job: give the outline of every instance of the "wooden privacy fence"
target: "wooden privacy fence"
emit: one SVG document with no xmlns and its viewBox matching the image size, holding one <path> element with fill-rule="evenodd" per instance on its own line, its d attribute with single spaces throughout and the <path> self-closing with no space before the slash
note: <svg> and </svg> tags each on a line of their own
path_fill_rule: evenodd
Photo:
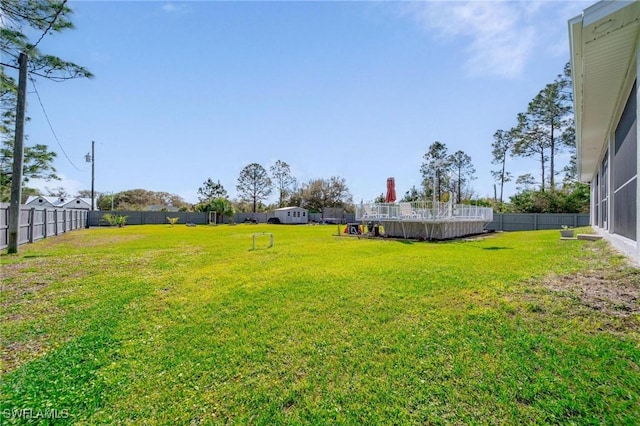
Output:
<svg viewBox="0 0 640 426">
<path fill-rule="evenodd" d="M 326 213 L 308 213 L 308 219 L 310 223 L 330 220 L 331 222 L 346 223 L 355 221 L 355 213 L 340 213 L 339 217 L 330 216 Z M 233 220 L 237 223 L 241 223 L 248 219 L 255 219 L 259 223 L 267 223 L 268 219 L 276 217 L 275 212 L 244 213 L 236 213 Z"/>
<path fill-rule="evenodd" d="M 177 224 L 184 224 L 188 223 L 197 224 L 207 224 L 209 221 L 209 215 L 205 212 L 168 212 L 164 211 L 160 212 L 152 211 L 90 211 L 88 217 L 88 226 L 105 226 L 109 224 L 103 220 L 104 215 L 108 214 L 126 216 L 126 225 L 162 224 L 169 224 L 167 218 L 172 217 L 172 218 L 179 217 Z"/>
<path fill-rule="evenodd" d="M 492 222 L 488 223 L 484 228 L 488 230 L 503 231 L 547 230 L 545 229 L 560 229 L 564 226 L 573 227 L 582 227 L 590 225 L 590 216 L 588 213 L 578 214 L 526 214 L 522 213 L 506 214 L 500 214 L 494 213 Z"/>
<path fill-rule="evenodd" d="M 19 245 L 32 242 L 44 238 L 57 235 L 74 230 L 85 228 L 87 224 L 88 211 L 75 209 L 36 208 L 21 206 L 19 226 L 18 243 Z M 0 203 L 0 249 L 4 249 L 8 247 L 8 242 L 9 204 L 5 203 Z"/>
</svg>

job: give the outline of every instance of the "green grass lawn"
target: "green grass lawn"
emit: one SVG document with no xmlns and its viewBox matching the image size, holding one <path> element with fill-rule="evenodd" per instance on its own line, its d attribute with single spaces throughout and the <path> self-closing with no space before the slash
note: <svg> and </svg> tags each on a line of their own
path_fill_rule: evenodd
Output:
<svg viewBox="0 0 640 426">
<path fill-rule="evenodd" d="M 336 235 L 337 226 L 295 226 L 259 225 L 176 227 L 159 225 L 81 230 L 20 247 L 19 255 L 0 255 L 2 271 L 1 315 L 2 359 L 2 423 L 21 422 L 15 410 L 32 409 L 31 417 L 58 412 L 57 422 L 80 424 L 417 424 L 510 424 L 517 423 L 636 424 L 640 416 L 640 319 L 635 298 L 630 306 L 596 303 L 573 285 L 625 286 L 636 296 L 640 287 L 640 272 L 609 252 L 604 242 L 560 241 L 558 230 L 494 234 L 484 238 L 434 243 L 364 239 Z M 251 250 L 253 232 L 273 232 L 276 246 L 269 249 L 267 236 L 258 237 L 256 250 Z"/>
</svg>

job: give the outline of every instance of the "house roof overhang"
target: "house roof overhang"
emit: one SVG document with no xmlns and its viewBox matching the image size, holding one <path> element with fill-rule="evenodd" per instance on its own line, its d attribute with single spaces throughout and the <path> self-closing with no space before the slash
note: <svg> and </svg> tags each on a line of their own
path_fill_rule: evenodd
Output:
<svg viewBox="0 0 640 426">
<path fill-rule="evenodd" d="M 598 168 L 599 159 L 605 149 L 607 138 L 614 120 L 614 112 L 625 92 L 625 85 L 630 73 L 635 73 L 637 48 L 640 31 L 640 2 L 618 1 L 601 1 L 586 9 L 583 14 L 574 18 L 569 21 L 569 32 L 576 132 L 578 179 L 584 182 L 590 182 Z"/>
</svg>

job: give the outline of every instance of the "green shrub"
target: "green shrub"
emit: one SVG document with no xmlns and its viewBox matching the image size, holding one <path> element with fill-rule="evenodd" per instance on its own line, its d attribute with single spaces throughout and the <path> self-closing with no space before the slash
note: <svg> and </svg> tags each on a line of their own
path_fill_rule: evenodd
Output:
<svg viewBox="0 0 640 426">
<path fill-rule="evenodd" d="M 111 213 L 107 213 L 103 215 L 102 220 L 111 226 L 114 226 L 123 227 L 126 223 L 128 216 L 120 215 L 116 215 Z"/>
</svg>

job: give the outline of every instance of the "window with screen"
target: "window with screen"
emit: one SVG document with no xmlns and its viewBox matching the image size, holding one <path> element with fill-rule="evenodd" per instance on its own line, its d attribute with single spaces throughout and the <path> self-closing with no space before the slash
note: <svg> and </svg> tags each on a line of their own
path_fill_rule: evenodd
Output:
<svg viewBox="0 0 640 426">
<path fill-rule="evenodd" d="M 637 86 L 635 82 L 615 132 L 615 151 L 613 161 L 613 189 L 614 195 L 613 200 L 614 204 L 613 215 L 613 232 L 636 241 L 637 215 L 637 107 Z"/>
</svg>

